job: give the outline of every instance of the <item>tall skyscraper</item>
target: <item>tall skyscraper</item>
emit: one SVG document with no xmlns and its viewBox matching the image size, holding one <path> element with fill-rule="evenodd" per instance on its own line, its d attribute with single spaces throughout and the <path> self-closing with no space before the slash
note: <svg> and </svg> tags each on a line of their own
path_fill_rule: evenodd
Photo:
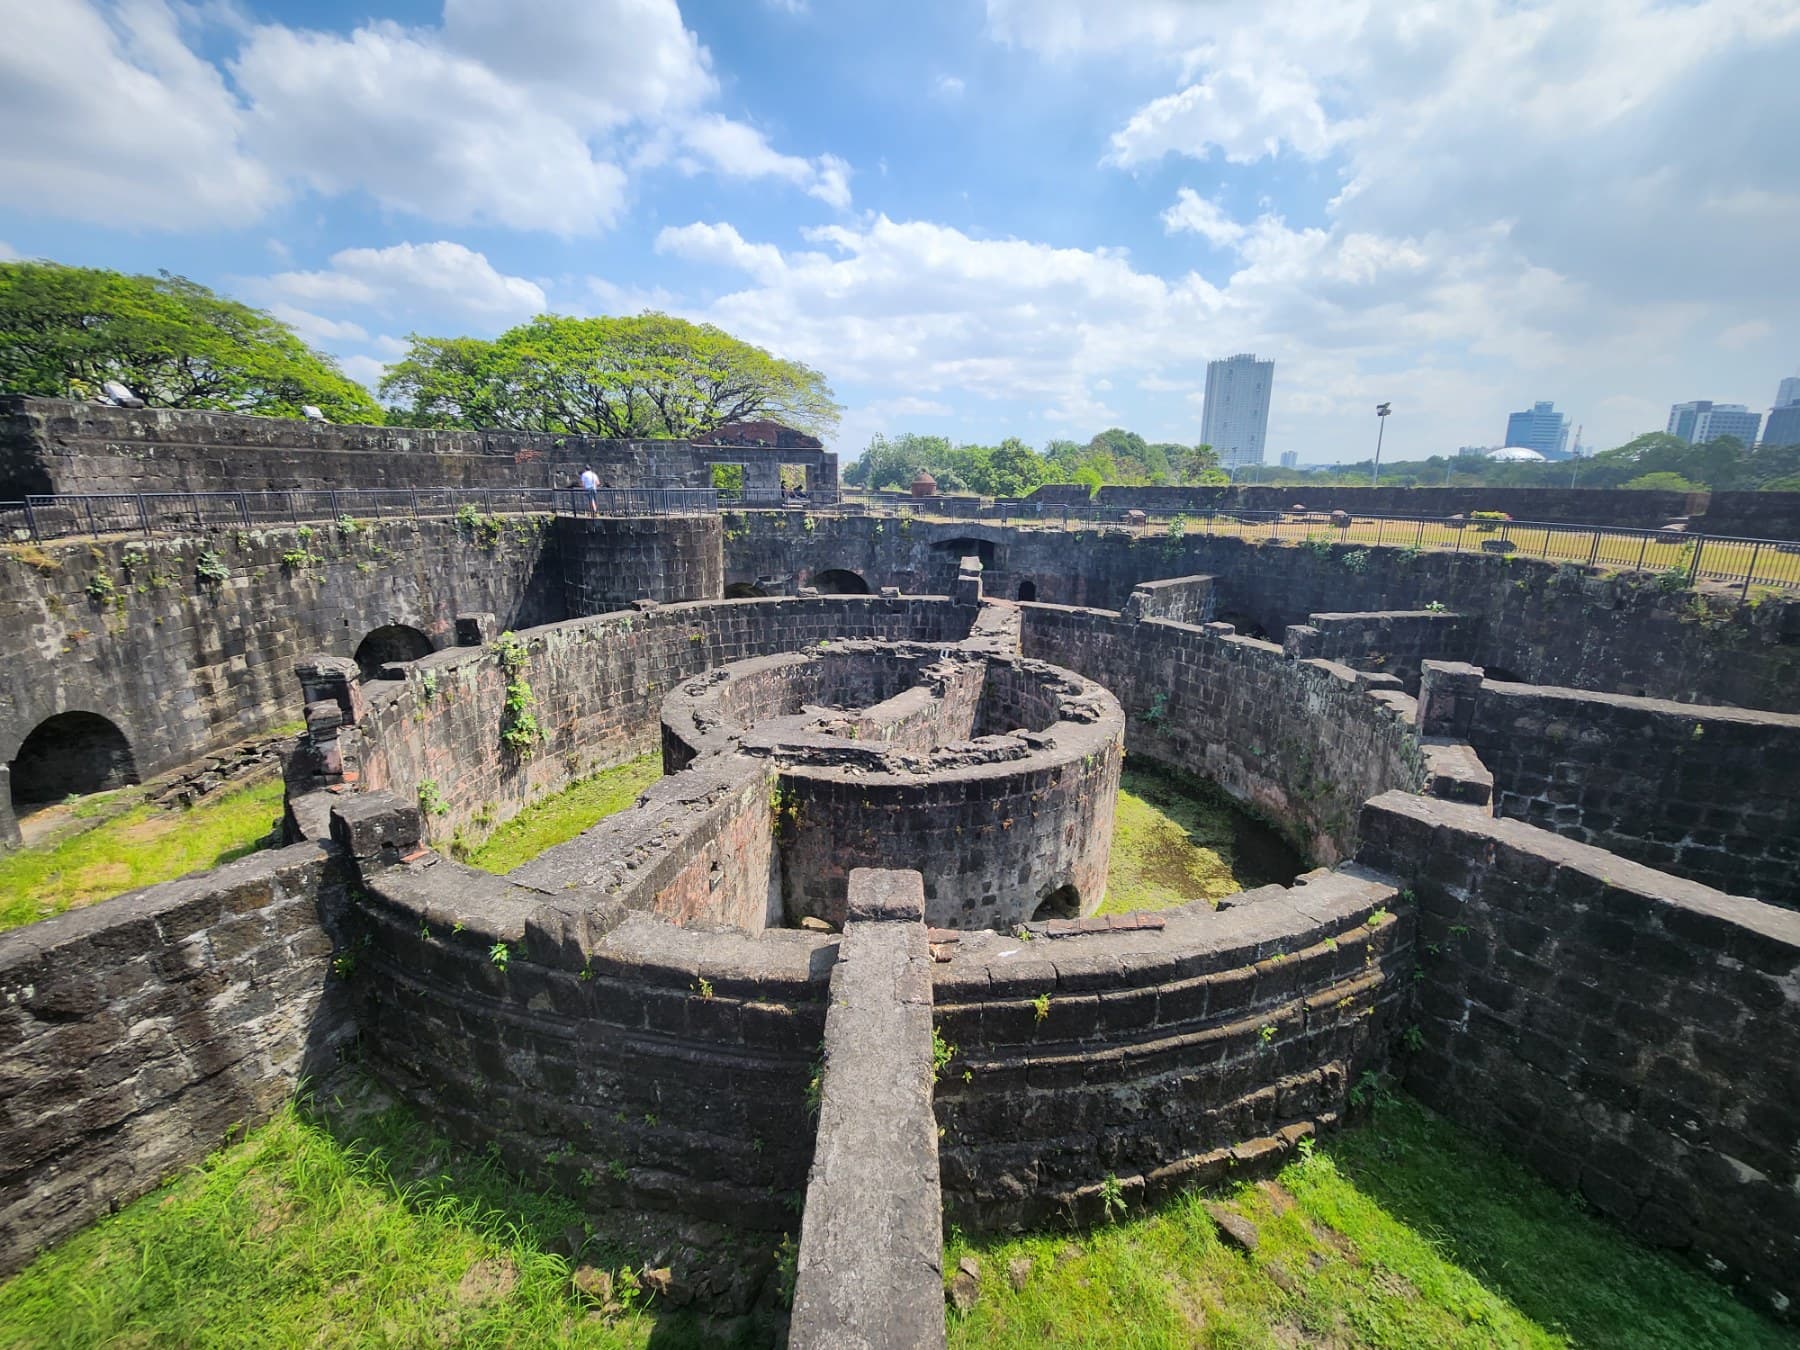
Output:
<svg viewBox="0 0 1800 1350">
<path fill-rule="evenodd" d="M 1697 415 L 1691 440 L 1698 444 L 1728 436 L 1734 437 L 1747 447 L 1755 446 L 1761 426 L 1761 414 L 1749 411 L 1745 405 L 1731 404 L 1714 404 Z"/>
<path fill-rule="evenodd" d="M 1279 466 L 1285 468 L 1298 468 L 1298 451 L 1289 450 L 1279 453 Z"/>
<path fill-rule="evenodd" d="M 1785 405 L 1774 408 L 1768 415 L 1763 431 L 1761 445 L 1769 448 L 1791 445 L 1800 445 L 1800 399 Z"/>
<path fill-rule="evenodd" d="M 1667 434 L 1673 435 L 1692 444 L 1696 438 L 1694 434 L 1700 414 L 1714 407 L 1711 401 L 1700 400 L 1672 405 L 1666 429 Z"/>
<path fill-rule="evenodd" d="M 1222 466 L 1228 469 L 1263 463 L 1274 366 L 1273 360 L 1260 361 L 1252 354 L 1237 354 L 1228 359 L 1208 363 L 1201 439 L 1215 450 Z"/>
<path fill-rule="evenodd" d="M 1777 409 L 1800 403 L 1800 375 L 1783 378 L 1780 382 L 1773 407 Z"/>
<path fill-rule="evenodd" d="M 1509 414 L 1504 446 L 1531 449 L 1547 459 L 1566 459 L 1569 428 L 1566 416 L 1556 411 L 1552 401 L 1539 401 L 1529 410 Z"/>
</svg>

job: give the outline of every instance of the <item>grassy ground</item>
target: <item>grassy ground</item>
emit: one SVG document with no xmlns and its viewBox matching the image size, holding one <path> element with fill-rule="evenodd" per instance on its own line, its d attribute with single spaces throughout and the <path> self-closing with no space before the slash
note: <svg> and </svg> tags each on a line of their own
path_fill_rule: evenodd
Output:
<svg viewBox="0 0 1800 1350">
<path fill-rule="evenodd" d="M 570 1263 L 550 1248 L 581 1217 L 571 1204 L 523 1188 L 489 1165 L 460 1158 L 401 1108 L 365 1120 L 359 1137 L 346 1144 L 307 1112 L 291 1106 L 248 1138 L 46 1254 L 0 1290 L 0 1347 L 55 1347 L 523 1346 L 670 1347 L 711 1344 L 699 1319 L 680 1313 L 661 1315 L 637 1295 L 629 1308 L 604 1318 L 572 1291 Z M 609 1253 L 585 1258 L 607 1267 Z M 628 1256 L 611 1253 L 623 1270 Z"/>
<path fill-rule="evenodd" d="M 975 1254 L 982 1272 L 980 1300 L 968 1314 L 950 1313 L 950 1345 L 965 1350 L 1063 1347 L 1390 1347 L 1591 1346 L 1635 1350 L 1794 1347 L 1800 1339 L 1749 1310 L 1693 1269 L 1635 1244 L 1625 1234 L 1406 1098 L 1379 1107 L 1374 1124 L 1348 1132 L 1285 1169 L 1275 1182 L 1179 1196 L 1150 1213 L 1079 1236 L 1056 1234 L 973 1243 L 952 1236 L 944 1268 L 952 1275 L 961 1256 Z M 1253 1256 L 1225 1244 L 1206 1208 L 1209 1199 L 1252 1219 L 1260 1238 Z M 1010 1288 L 1008 1265 L 1029 1257 L 1032 1271 L 1019 1292 Z"/>
<path fill-rule="evenodd" d="M 639 795 L 662 776 L 661 754 L 653 753 L 579 781 L 556 794 L 533 804 L 489 835 L 477 848 L 457 851 L 460 860 L 496 874 L 505 874 L 552 846 L 575 837 L 605 817 L 631 806 Z"/>
<path fill-rule="evenodd" d="M 171 810 L 140 801 L 141 789 L 127 789 L 86 798 L 69 808 L 70 823 L 44 843 L 0 857 L 0 929 L 15 927 L 124 892 L 220 865 L 254 851 L 281 816 L 283 784 L 276 779 L 249 787 L 210 795 L 191 808 Z"/>
<path fill-rule="evenodd" d="M 944 1268 L 972 1254 L 982 1267 L 981 1296 L 972 1312 L 948 1314 L 951 1347 L 1290 1347 L 1587 1346 L 1637 1350 L 1792 1349 L 1800 1339 L 1742 1306 L 1692 1268 L 1648 1249 L 1408 1099 L 1386 1099 L 1372 1123 L 1344 1133 L 1267 1182 L 1186 1195 L 1102 1229 L 970 1242 L 952 1232 Z M 582 1228 L 574 1206 L 526 1188 L 485 1162 L 466 1158 L 399 1107 L 362 1117 L 353 1130 L 292 1106 L 239 1143 L 54 1249 L 0 1288 L 0 1347 L 523 1346 L 664 1347 L 779 1344 L 768 1323 L 714 1323 L 640 1295 L 603 1316 L 573 1291 L 566 1242 Z M 1252 1256 L 1222 1243 L 1207 1204 L 1221 1204 L 1256 1223 L 1259 1245 Z M 585 1248 L 582 1259 L 619 1276 L 643 1265 L 645 1251 L 605 1244 Z M 1011 1289 L 1006 1270 L 1019 1257 L 1032 1263 L 1021 1289 Z"/>
<path fill-rule="evenodd" d="M 1275 833 L 1249 817 L 1216 787 L 1151 761 L 1132 758 L 1122 771 L 1105 897 L 1099 915 L 1169 907 L 1202 897 L 1212 900 L 1272 882 L 1287 882 L 1302 869 L 1299 860 Z"/>
</svg>

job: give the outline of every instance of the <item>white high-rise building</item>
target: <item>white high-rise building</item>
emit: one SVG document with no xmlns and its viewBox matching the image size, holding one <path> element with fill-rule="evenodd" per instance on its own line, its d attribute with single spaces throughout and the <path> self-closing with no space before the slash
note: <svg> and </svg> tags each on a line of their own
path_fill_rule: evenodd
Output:
<svg viewBox="0 0 1800 1350">
<path fill-rule="evenodd" d="M 1780 382 L 1773 406 L 1777 409 L 1800 403 L 1800 375 L 1783 378 Z"/>
<path fill-rule="evenodd" d="M 1298 452 L 1293 450 L 1280 452 L 1279 459 L 1280 467 L 1292 469 L 1298 467 Z"/>
<path fill-rule="evenodd" d="M 1274 368 L 1273 360 L 1260 361 L 1252 354 L 1237 354 L 1228 359 L 1208 363 L 1201 439 L 1215 450 L 1223 467 L 1230 469 L 1263 463 Z"/>
<path fill-rule="evenodd" d="M 1714 404 L 1697 414 L 1691 443 L 1702 444 L 1726 436 L 1734 437 L 1746 447 L 1755 446 L 1761 427 L 1761 414 L 1752 412 L 1741 404 Z"/>
</svg>

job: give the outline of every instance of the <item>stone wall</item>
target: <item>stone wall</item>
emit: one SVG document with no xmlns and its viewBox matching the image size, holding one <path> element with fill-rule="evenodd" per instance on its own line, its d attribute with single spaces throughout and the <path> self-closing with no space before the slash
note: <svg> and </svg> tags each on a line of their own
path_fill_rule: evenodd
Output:
<svg viewBox="0 0 1800 1350">
<path fill-rule="evenodd" d="M 1477 808 L 1391 792 L 1368 804 L 1359 859 L 1413 887 L 1419 907 L 1417 1021 L 1424 1039 L 1406 1067 L 1405 1084 L 1435 1108 L 1501 1143 L 1650 1243 L 1692 1252 L 1748 1282 L 1767 1307 L 1790 1306 L 1800 1265 L 1800 1112 L 1794 1108 L 1800 1053 L 1800 913 L 1726 895 Z"/>
<path fill-rule="evenodd" d="M 1122 610 L 1126 616 L 1141 619 L 1161 619 L 1173 622 L 1194 625 L 1213 621 L 1217 598 L 1215 579 L 1209 575 L 1140 582 L 1134 587 Z"/>
<path fill-rule="evenodd" d="M 723 595 L 722 529 L 719 516 L 710 514 L 654 517 L 559 517 L 553 525 L 564 577 L 564 617 L 581 617 L 627 608 L 639 598 L 667 602 L 716 599 Z"/>
<path fill-rule="evenodd" d="M 1276 1167 L 1301 1139 L 1338 1121 L 1363 1068 L 1384 1061 L 1413 960 L 1410 918 L 1396 913 L 1396 891 L 1379 877 L 1350 869 L 1241 895 L 1222 913 L 1201 902 L 1149 917 L 1157 924 L 1126 931 L 1023 943 L 995 934 L 964 934 L 949 962 L 933 970 L 937 1032 L 955 1050 L 936 1087 L 946 1214 L 956 1223 L 992 1228 L 1105 1221 L 1102 1183 L 1115 1175 L 1132 1205 L 1179 1186 L 1214 1183 Z"/>
<path fill-rule="evenodd" d="M 1467 617 L 1447 611 L 1405 610 L 1364 613 L 1325 613 L 1309 615 L 1305 625 L 1290 625 L 1284 632 L 1283 651 L 1293 659 L 1325 659 L 1359 670 L 1392 675 L 1411 693 L 1418 693 L 1422 663 L 1426 661 L 1460 661 L 1472 650 L 1479 625 Z"/>
<path fill-rule="evenodd" d="M 88 403 L 0 395 L 0 500 L 15 500 L 29 493 L 126 493 L 353 489 L 570 487 L 591 466 L 606 487 L 710 486 L 712 462 L 744 463 L 753 485 L 775 486 L 781 463 L 802 463 L 822 490 L 836 486 L 836 456 L 830 452 L 699 446 L 672 440 L 621 440 L 524 432 L 439 430 L 311 423 L 303 420 L 167 409 L 122 409 Z"/>
<path fill-rule="evenodd" d="M 568 909 L 564 928 L 548 921 L 564 913 L 547 894 L 441 862 L 428 869 L 397 867 L 364 876 L 367 896 L 356 917 L 357 981 L 364 1053 L 371 1068 L 466 1148 L 495 1148 L 504 1164 L 594 1209 L 628 1204 L 766 1231 L 788 1227 L 813 1151 L 804 1098 L 824 1027 L 826 980 L 837 939 L 785 929 L 752 935 L 687 930 L 646 914 Z M 494 944 L 504 944 L 508 958 L 495 961 Z"/>
<path fill-rule="evenodd" d="M 0 762 L 11 761 L 32 729 L 52 715 L 78 710 L 106 718 L 125 733 L 139 776 L 150 776 L 298 715 L 292 663 L 313 651 L 351 656 L 367 634 L 386 625 L 406 625 L 440 648 L 453 642 L 454 616 L 461 611 L 495 611 L 506 625 L 525 626 L 561 616 L 561 570 L 541 517 L 507 519 L 496 534 L 475 532 L 450 520 L 368 522 L 349 534 L 338 527 L 234 531 L 188 540 L 123 540 L 0 550 Z"/>
<path fill-rule="evenodd" d="M 493 651 L 445 650 L 414 664 L 406 681 L 371 687 L 371 705 L 360 745 L 362 784 L 412 800 L 427 779 L 441 792 L 444 813 L 428 819 L 431 838 L 444 842 L 459 830 L 478 838 L 535 799 L 581 777 L 659 748 L 661 701 L 682 679 L 730 662 L 847 638 L 878 637 L 892 640 L 957 641 L 966 635 L 971 612 L 941 600 L 841 596 L 804 599 L 725 601 L 676 605 L 567 621 L 519 632 L 528 654 L 523 671 L 544 738 L 525 759 L 500 753 L 506 678 Z"/>
<path fill-rule="evenodd" d="M 1800 492 L 1722 491 L 1712 493 L 1705 514 L 1696 526 L 1708 534 L 1746 538 L 1791 541 L 1800 540 Z"/>
<path fill-rule="evenodd" d="M 328 1069 L 354 1029 L 330 964 L 346 901 L 344 871 L 324 846 L 301 844 L 0 933 L 0 1277 L 13 1273 L 37 1253 L 204 1158 L 241 1126 L 256 1124 L 284 1102 L 301 1078 Z"/>
<path fill-rule="evenodd" d="M 1521 819 L 1638 862 L 1730 892 L 1800 908 L 1800 717 L 1481 680 L 1479 670 L 1462 665 L 1427 666 L 1419 713 L 1421 733 L 1465 740 L 1492 774 L 1496 813 Z"/>
<path fill-rule="evenodd" d="M 1280 829 L 1313 862 L 1326 865 L 1353 852 L 1357 816 L 1364 799 L 1392 787 L 1415 789 L 1423 782 L 1423 762 L 1404 708 L 1375 694 L 1348 669 L 1320 661 L 1291 662 L 1273 645 L 1236 636 L 1224 624 L 1193 627 L 1158 621 L 1135 622 L 1108 612 L 1026 604 L 1023 639 L 1026 654 L 1075 670 L 1111 690 L 1126 710 L 1128 750 L 1211 779 Z"/>
<path fill-rule="evenodd" d="M 850 914 L 830 978 L 830 1005 L 826 1016 L 817 1133 L 799 1249 L 789 1345 L 810 1350 L 849 1346 L 917 1350 L 944 1345 L 943 1239 L 936 1122 L 932 1110 L 932 988 L 921 879 L 916 872 L 858 871 L 850 881 Z"/>
<path fill-rule="evenodd" d="M 790 512 L 749 512 L 727 517 L 726 582 L 783 574 L 801 586 L 817 571 L 839 567 L 910 593 L 948 593 L 962 555 L 980 552 L 986 594 L 1009 599 L 1029 580 L 1037 601 L 1118 610 L 1144 581 L 1204 574 L 1214 576 L 1215 616 L 1249 634 L 1279 641 L 1284 630 L 1316 613 L 1421 610 L 1434 603 L 1477 620 L 1470 660 L 1530 682 L 1698 702 L 1800 712 L 1800 600 L 1770 599 L 1756 606 L 1664 589 L 1651 578 L 1606 575 L 1538 559 L 1385 547 L 1293 546 L 1193 534 L 1177 539 L 1158 531 L 1048 529 L 821 516 L 807 519 Z"/>
</svg>

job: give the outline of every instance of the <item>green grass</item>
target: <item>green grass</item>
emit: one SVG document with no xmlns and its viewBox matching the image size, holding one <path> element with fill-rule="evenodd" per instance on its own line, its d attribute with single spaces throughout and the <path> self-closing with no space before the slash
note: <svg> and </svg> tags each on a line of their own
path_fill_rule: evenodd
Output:
<svg viewBox="0 0 1800 1350">
<path fill-rule="evenodd" d="M 282 783 L 274 779 L 251 787 L 209 795 L 190 808 L 170 810 L 145 802 L 113 814 L 126 793 L 97 794 L 72 805 L 71 819 L 100 821 L 76 832 L 0 857 L 0 930 L 27 924 L 78 906 L 217 866 L 254 851 L 279 819 L 282 809 Z"/>
<path fill-rule="evenodd" d="M 243 1141 L 50 1251 L 0 1289 L 0 1347 L 257 1347 L 383 1345 L 670 1347 L 708 1344 L 698 1317 L 661 1314 L 642 1300 L 607 1319 L 594 1312 L 572 1291 L 570 1262 L 549 1248 L 581 1216 L 572 1204 L 526 1189 L 489 1164 L 465 1161 L 403 1109 L 392 1108 L 361 1121 L 356 1138 L 344 1143 L 310 1113 L 291 1105 Z M 624 1249 L 585 1250 L 584 1259 L 611 1269 L 630 1260 Z"/>
<path fill-rule="evenodd" d="M 1124 766 L 1116 805 L 1114 834 L 1108 869 L 1106 894 L 1098 915 L 1171 907 L 1202 897 L 1214 901 L 1248 888 L 1291 880 L 1302 868 L 1298 858 L 1272 830 L 1251 818 L 1215 786 L 1166 766 L 1134 757 Z"/>
<path fill-rule="evenodd" d="M 1409 1099 L 1391 1097 L 1378 1109 L 1375 1123 L 1346 1132 L 1283 1170 L 1275 1181 L 1176 1196 L 1150 1212 L 1085 1234 L 1045 1234 L 973 1242 L 953 1235 L 944 1266 L 950 1275 L 963 1255 L 976 1254 L 982 1268 L 981 1299 L 968 1314 L 950 1313 L 950 1345 L 967 1350 L 1013 1347 L 1365 1346 L 1390 1347 L 1591 1346 L 1638 1350 L 1795 1346 L 1796 1337 L 1747 1308 L 1695 1270 L 1634 1243 L 1626 1234 Z M 1225 1245 L 1204 1206 L 1219 1201 L 1254 1221 L 1261 1238 L 1254 1256 Z M 1033 1270 L 1021 1291 L 1010 1288 L 1008 1263 L 1030 1257 Z"/>
<path fill-rule="evenodd" d="M 662 776 L 661 754 L 651 753 L 583 780 L 530 806 L 491 833 L 480 845 L 471 849 L 455 850 L 462 862 L 498 874 L 507 873 L 554 845 L 572 839 L 602 819 L 631 806 L 639 795 Z"/>
</svg>

